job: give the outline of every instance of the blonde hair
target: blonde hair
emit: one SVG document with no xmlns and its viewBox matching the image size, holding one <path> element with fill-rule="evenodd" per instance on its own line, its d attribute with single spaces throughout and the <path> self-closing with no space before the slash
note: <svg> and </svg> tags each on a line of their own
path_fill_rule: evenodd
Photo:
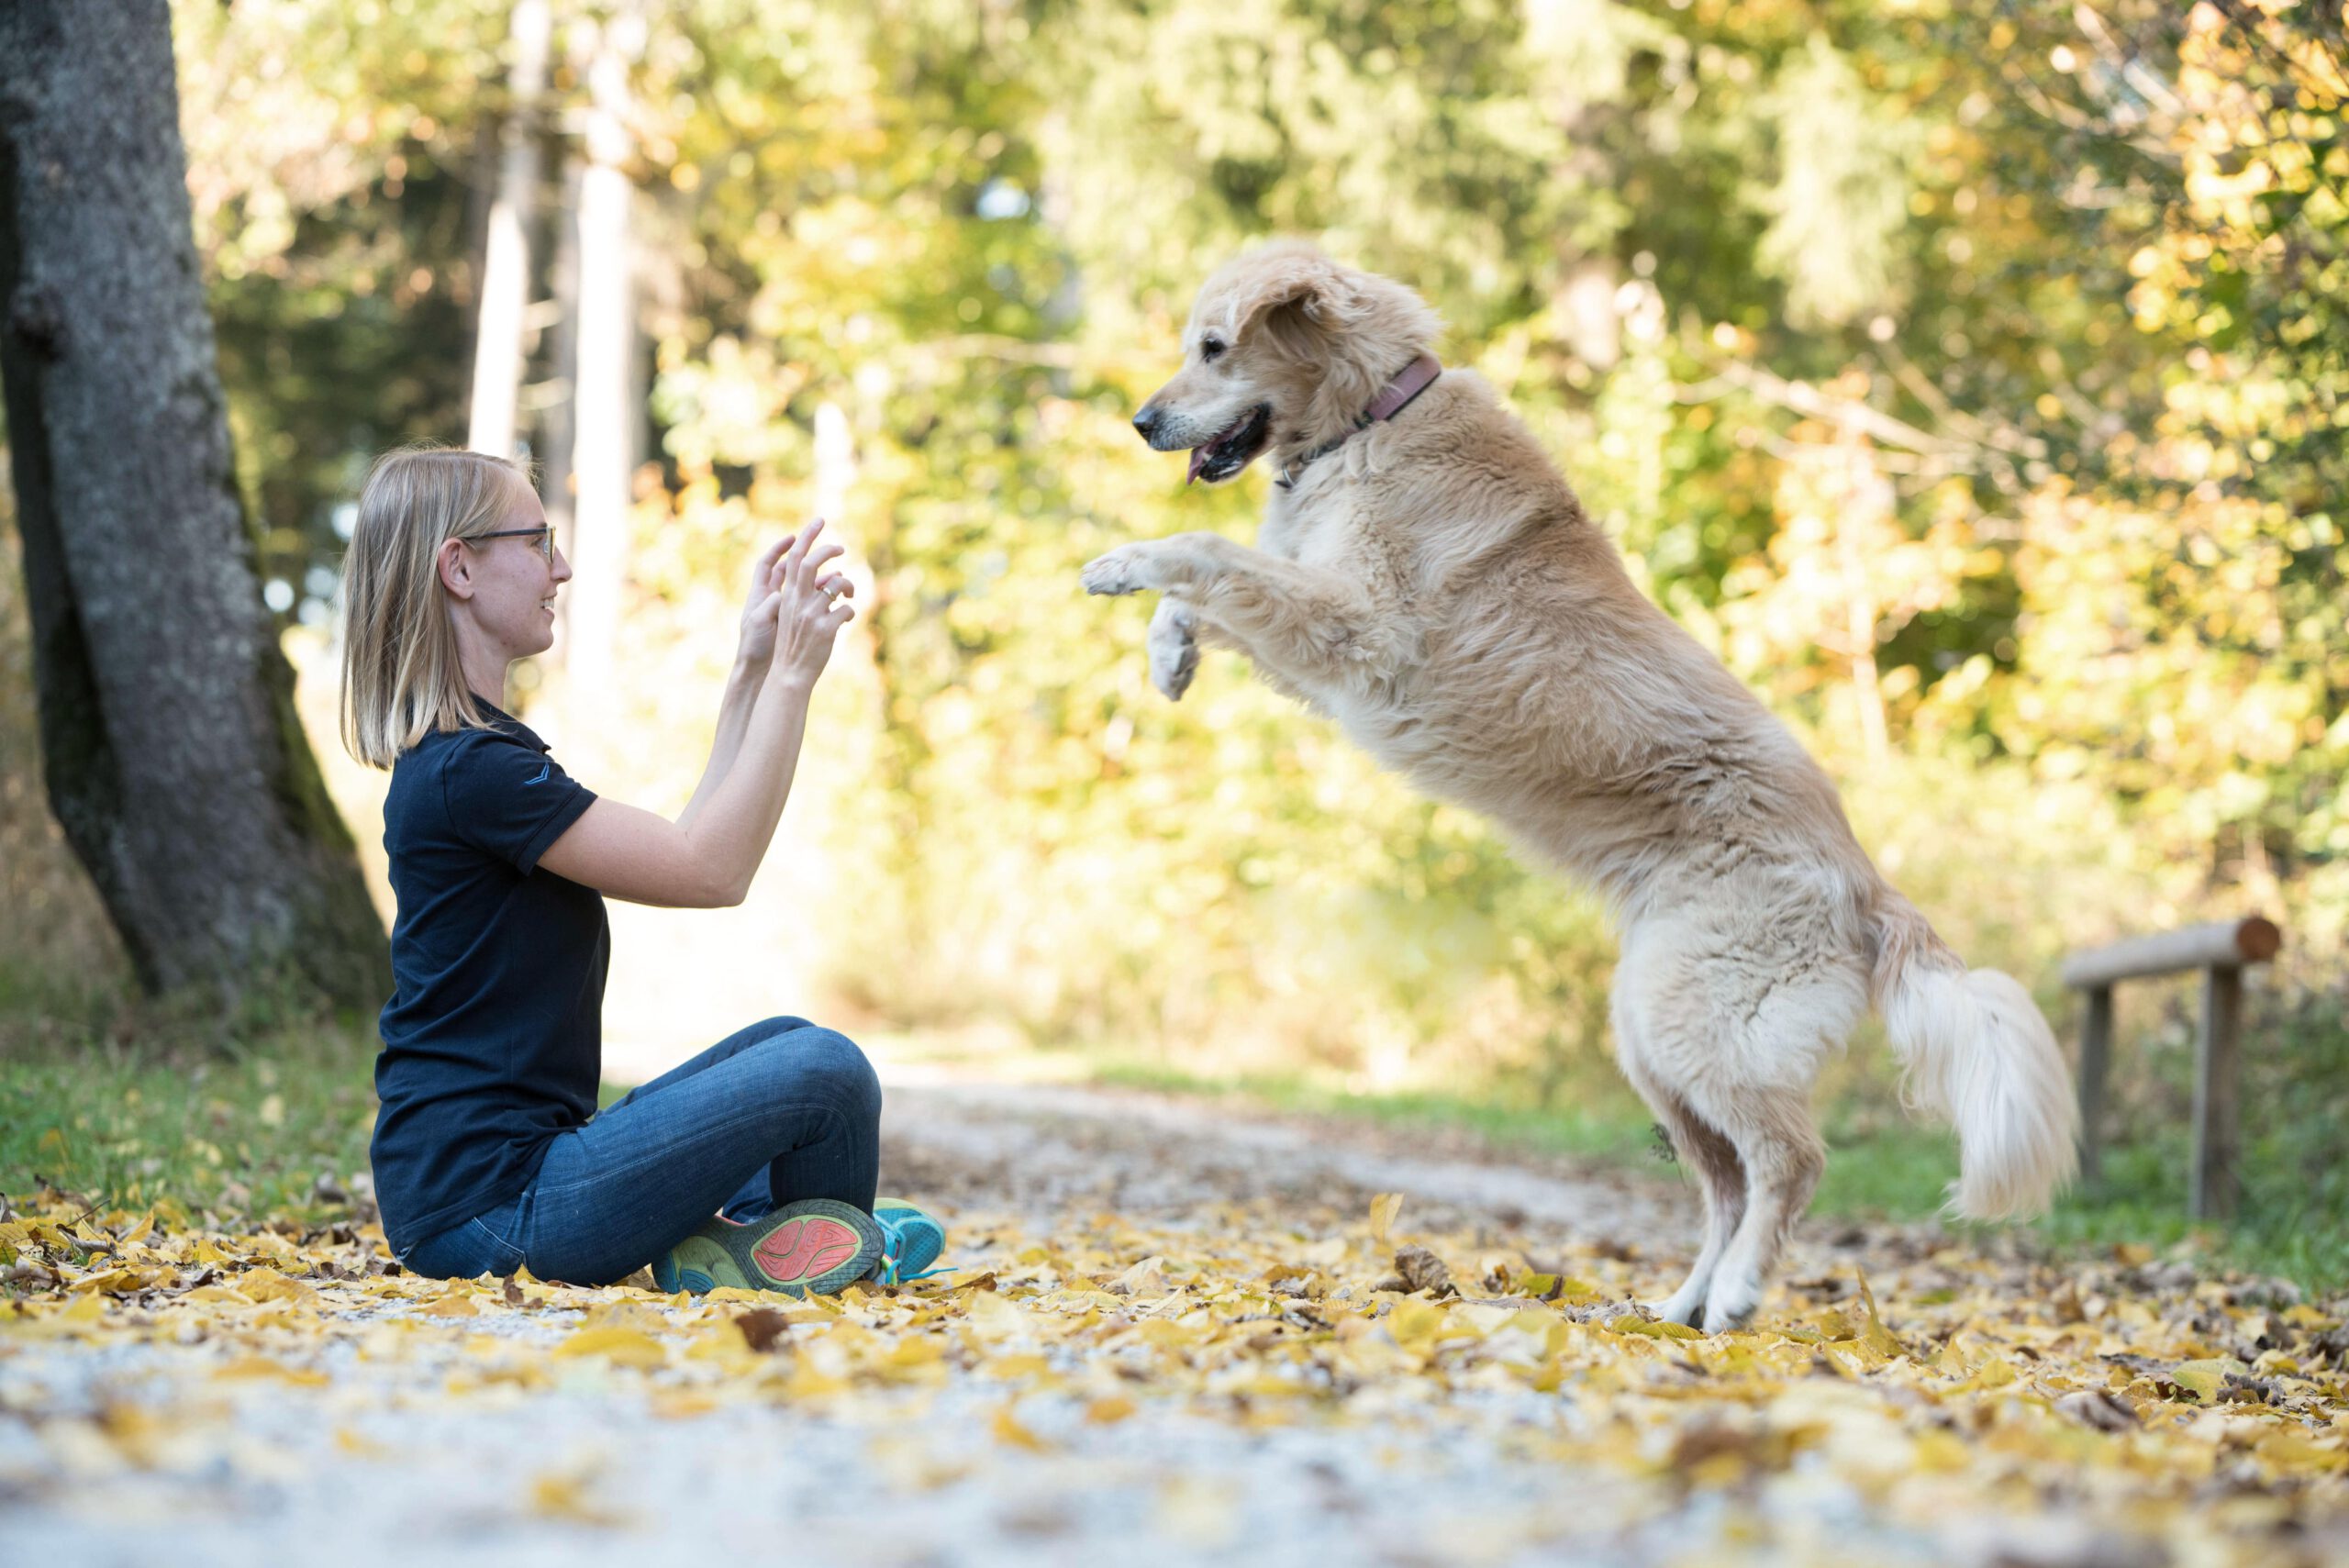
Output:
<svg viewBox="0 0 2349 1568">
<path fill-rule="evenodd" d="M 390 451 L 374 460 L 362 488 L 343 572 L 345 615 L 340 717 L 343 743 L 355 759 L 388 770 L 401 753 L 432 732 L 490 727 L 480 701 L 467 686 L 438 575 L 437 555 L 447 539 L 472 538 L 496 528 L 516 499 L 532 485 L 529 470 L 499 457 L 435 445 L 417 445 Z"/>
</svg>

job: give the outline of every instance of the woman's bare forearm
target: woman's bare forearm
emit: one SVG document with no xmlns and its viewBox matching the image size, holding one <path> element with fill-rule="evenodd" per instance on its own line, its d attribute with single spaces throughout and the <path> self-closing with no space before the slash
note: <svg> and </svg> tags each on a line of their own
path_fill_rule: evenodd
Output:
<svg viewBox="0 0 2349 1568">
<path fill-rule="evenodd" d="M 723 695 L 710 754 L 694 795 L 675 820 L 681 828 L 689 828 L 717 786 L 724 780 L 739 754 L 766 671 L 738 662 L 729 673 Z"/>
<path fill-rule="evenodd" d="M 697 859 L 731 902 L 740 901 L 766 852 L 788 797 L 804 739 L 813 681 L 772 669 L 759 684 L 747 706 L 735 752 L 719 776 L 698 799 L 700 808 L 679 819 Z"/>
</svg>

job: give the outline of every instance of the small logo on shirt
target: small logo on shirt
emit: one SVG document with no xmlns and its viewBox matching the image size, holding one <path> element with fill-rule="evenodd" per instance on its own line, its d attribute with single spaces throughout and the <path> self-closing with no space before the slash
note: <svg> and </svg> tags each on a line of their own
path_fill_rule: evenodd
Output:
<svg viewBox="0 0 2349 1568">
<path fill-rule="evenodd" d="M 550 761 L 543 765 L 540 773 L 531 779 L 525 781 L 526 784 L 533 784 L 546 781 L 551 776 L 551 765 Z"/>
</svg>

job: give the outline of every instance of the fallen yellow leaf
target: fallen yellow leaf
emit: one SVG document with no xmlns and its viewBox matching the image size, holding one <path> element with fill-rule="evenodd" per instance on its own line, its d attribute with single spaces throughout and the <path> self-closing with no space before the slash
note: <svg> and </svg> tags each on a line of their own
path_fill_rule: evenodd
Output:
<svg viewBox="0 0 2349 1568">
<path fill-rule="evenodd" d="M 965 1310 L 967 1321 L 985 1333 L 998 1335 L 1022 1331 L 1028 1327 L 1029 1318 L 1017 1307 L 994 1292 L 980 1291 L 971 1294 Z"/>
<path fill-rule="evenodd" d="M 1052 1446 L 1017 1418 L 1016 1405 L 1007 1404 L 996 1410 L 990 1423 L 990 1430 L 997 1440 L 1028 1451 L 1037 1452 L 1050 1451 Z"/>
<path fill-rule="evenodd" d="M 1153 1255 L 1136 1263 L 1119 1275 L 1110 1288 L 1114 1293 L 1141 1296 L 1155 1296 L 1166 1295 L 1174 1288 L 1165 1273 L 1165 1259 Z"/>
<path fill-rule="evenodd" d="M 667 1349 L 663 1342 L 638 1329 L 613 1326 L 583 1328 L 554 1348 L 552 1354 L 559 1357 L 602 1356 L 619 1365 L 658 1367 L 667 1363 Z"/>
<path fill-rule="evenodd" d="M 1887 1356 L 1909 1356 L 1909 1350 L 1884 1324 L 1870 1284 L 1864 1272 L 1857 1274 L 1864 1311 L 1860 1342 Z"/>
<path fill-rule="evenodd" d="M 303 1305 L 314 1305 L 318 1299 L 317 1291 L 306 1283 L 293 1279 L 272 1268 L 261 1267 L 248 1270 L 234 1280 L 235 1289 L 248 1300 L 256 1303 L 283 1299 Z"/>
<path fill-rule="evenodd" d="M 581 1476 L 547 1473 L 535 1478 L 530 1488 L 531 1509 L 541 1517 L 602 1528 L 614 1528 L 629 1522 L 628 1515 L 602 1505 L 594 1495 L 591 1482 Z"/>
<path fill-rule="evenodd" d="M 1643 1319 L 1631 1315 L 1625 1315 L 1613 1319 L 1605 1326 L 1614 1332 L 1644 1336 L 1650 1338 L 1681 1340 L 1698 1340 L 1705 1337 L 1701 1330 L 1674 1321 Z"/>
<path fill-rule="evenodd" d="M 2184 1362 L 2174 1367 L 2168 1374 L 2169 1381 L 2192 1393 L 2205 1406 L 2214 1402 L 2228 1373 L 2241 1373 L 2244 1363 L 2230 1359 L 2219 1358 Z"/>
<path fill-rule="evenodd" d="M 331 1378 L 326 1373 L 292 1368 L 269 1357 L 251 1355 L 220 1366 L 213 1374 L 217 1380 L 228 1380 L 267 1378 L 299 1386 L 323 1386 L 330 1384 Z"/>
</svg>

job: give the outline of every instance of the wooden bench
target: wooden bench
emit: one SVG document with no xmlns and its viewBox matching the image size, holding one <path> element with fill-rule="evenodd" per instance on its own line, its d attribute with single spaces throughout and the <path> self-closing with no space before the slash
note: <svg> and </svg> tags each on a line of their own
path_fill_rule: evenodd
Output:
<svg viewBox="0 0 2349 1568">
<path fill-rule="evenodd" d="M 2121 981 L 2201 970 L 2204 977 L 2201 1026 L 2197 1046 L 2189 1217 L 2221 1221 L 2232 1218 L 2240 1195 L 2240 1035 L 2243 968 L 2270 961 L 2280 948 L 2280 929 L 2264 917 L 2254 917 L 2145 936 L 2072 953 L 2063 962 L 2061 975 L 2066 987 L 2087 993 L 2078 1080 L 2081 1175 L 2091 1184 L 2100 1175 L 2100 1132 L 2113 1018 L 2113 986 Z"/>
</svg>

